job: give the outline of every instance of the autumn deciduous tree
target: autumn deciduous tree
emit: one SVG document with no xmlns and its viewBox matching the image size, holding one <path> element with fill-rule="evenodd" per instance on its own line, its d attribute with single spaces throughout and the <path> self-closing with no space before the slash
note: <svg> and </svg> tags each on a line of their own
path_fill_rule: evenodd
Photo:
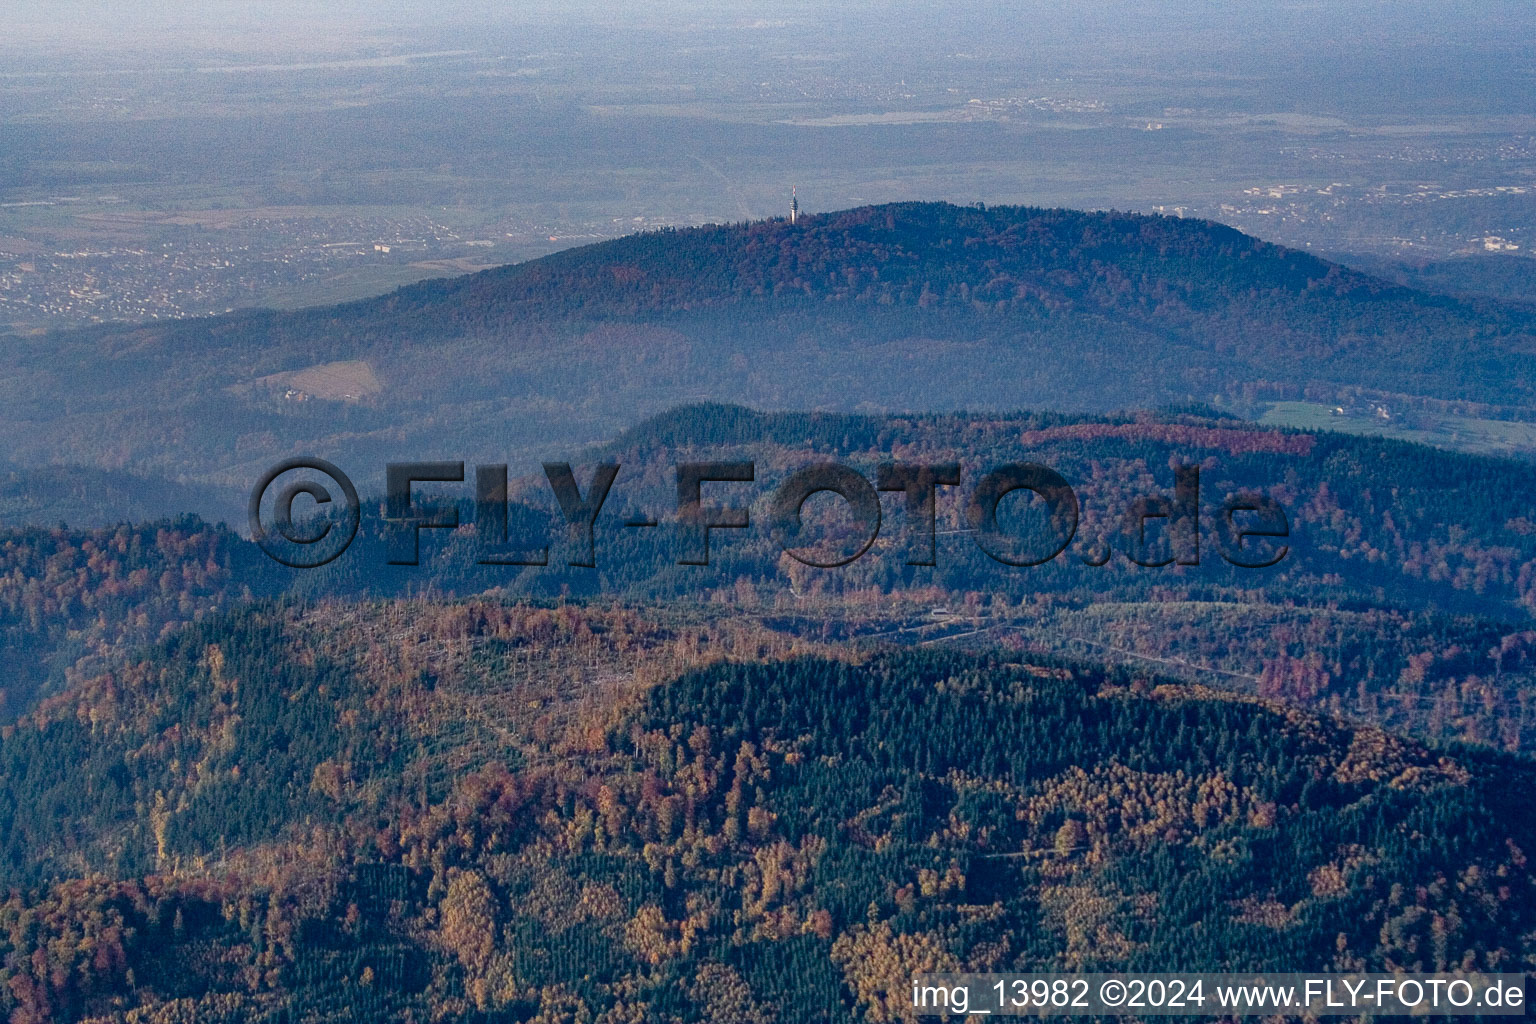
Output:
<svg viewBox="0 0 1536 1024">
<path fill-rule="evenodd" d="M 490 960 L 495 945 L 498 913 L 498 901 L 483 875 L 477 871 L 453 871 L 439 910 L 440 915 L 439 936 L 444 949 L 456 955 L 465 968 L 473 974 L 483 974 Z"/>
</svg>

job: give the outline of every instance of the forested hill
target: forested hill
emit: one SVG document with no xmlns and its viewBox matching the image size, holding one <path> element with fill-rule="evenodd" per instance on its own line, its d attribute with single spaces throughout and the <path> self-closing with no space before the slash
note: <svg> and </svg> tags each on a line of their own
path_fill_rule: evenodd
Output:
<svg viewBox="0 0 1536 1024">
<path fill-rule="evenodd" d="M 1149 675 L 1026 656 L 901 652 L 864 660 L 812 658 L 717 662 L 645 685 L 636 661 L 659 665 L 691 639 L 694 662 L 743 649 L 626 613 L 476 604 L 259 609 L 185 628 L 123 671 L 73 691 L 0 736 L 0 878 L 14 889 L 0 905 L 0 1012 L 15 1022 L 133 1024 L 412 1021 L 916 1023 L 903 998 L 915 971 L 1137 970 L 1522 971 L 1532 966 L 1536 920 L 1530 761 L 1470 751 L 1444 754 L 1373 731 L 1177 686 Z"/>
<path fill-rule="evenodd" d="M 410 285 L 385 298 L 338 308 L 339 314 L 365 320 L 371 315 L 427 313 L 435 323 L 456 322 L 468 331 L 508 318 L 566 316 L 574 313 L 671 312 L 764 297 L 931 305 L 1003 302 L 1010 308 L 1113 310 L 1132 315 L 1209 311 L 1237 300 L 1264 296 L 1300 298 L 1321 288 L 1329 297 L 1392 303 L 1419 310 L 1452 308 L 1455 303 L 1394 285 L 1298 251 L 1273 245 L 1210 221 L 1130 214 L 1019 207 L 963 207 L 942 203 L 901 203 L 806 217 L 795 224 L 777 220 L 642 233 L 452 280 Z"/>
<path fill-rule="evenodd" d="M 399 315 L 421 310 L 439 321 L 445 304 L 458 309 L 467 330 L 481 318 L 678 311 L 766 298 L 968 309 L 1014 315 L 1100 315 L 1168 329 L 1218 322 L 1268 327 L 1249 341 L 1263 347 L 1281 328 L 1316 337 L 1344 327 L 1367 336 L 1408 329 L 1425 316 L 1461 327 L 1473 316 L 1485 323 L 1489 310 L 1401 287 L 1299 251 L 1273 245 L 1214 222 L 1132 214 L 1018 207 L 962 207 L 936 203 L 909 203 L 863 208 L 803 219 L 793 226 L 781 220 L 641 234 L 447 282 L 429 282 L 404 290 L 374 306 Z"/>
<path fill-rule="evenodd" d="M 0 653 L 11 657 L 0 677 L 0 725 L 91 665 L 109 664 L 164 628 L 257 595 L 351 600 L 428 593 L 465 596 L 496 590 L 529 598 L 734 605 L 758 615 L 794 610 L 822 638 L 874 635 L 925 641 L 935 605 L 955 611 L 952 631 L 1076 654 L 1101 648 L 1182 671 L 1201 682 L 1281 698 L 1440 739 L 1467 739 L 1519 750 L 1536 746 L 1536 532 L 1530 504 L 1536 466 L 1373 438 L 1270 429 L 1193 407 L 1130 415 L 1068 416 L 1056 413 L 875 415 L 765 412 L 719 404 L 681 408 L 638 424 L 602 448 L 565 452 L 585 489 L 595 462 L 622 466 L 594 530 L 594 568 L 569 565 L 553 494 L 542 472 L 513 480 L 508 536 L 550 546 L 548 566 L 487 564 L 470 482 L 437 492 L 460 502 L 462 529 L 422 531 L 419 566 L 390 565 L 377 501 L 364 501 L 358 540 L 341 558 L 318 570 L 288 570 L 233 534 L 191 520 L 98 530 L 0 527 Z M 934 566 L 910 565 L 910 523 L 895 496 L 887 496 L 884 524 L 863 555 L 839 569 L 814 569 L 786 556 L 768 525 L 771 499 L 788 474 L 812 462 L 842 462 L 874 481 L 878 464 L 894 460 L 960 464 L 962 485 L 936 488 Z M 1063 474 L 1081 504 L 1070 550 L 1040 566 L 1010 566 L 989 557 L 970 535 L 965 504 L 983 475 L 1005 463 L 1037 461 Z M 691 460 L 752 460 L 755 482 L 713 487 L 706 499 L 749 509 L 753 529 L 714 532 L 710 566 L 682 565 L 674 526 L 677 463 Z M 1176 464 L 1200 468 L 1200 565 L 1136 565 L 1122 516 L 1137 500 L 1174 494 Z M 1255 489 L 1274 498 L 1286 512 L 1286 558 L 1269 569 L 1237 569 L 1221 556 L 1224 501 Z M 816 536 L 847 555 L 863 537 L 837 501 L 809 509 Z M 1003 513 L 1021 532 L 1032 519 L 1022 503 Z M 1170 539 L 1154 524 L 1143 539 L 1160 550 Z M 624 527 L 643 514 L 659 521 L 655 531 Z M 376 496 L 363 465 L 357 486 Z"/>
<path fill-rule="evenodd" d="M 1097 321 L 1151 332 L 1169 344 L 1243 362 L 1262 378 L 1305 368 L 1324 379 L 1435 393 L 1443 397 L 1525 400 L 1536 375 L 1514 355 L 1536 343 L 1530 314 L 1423 293 L 1204 220 L 1012 206 L 964 207 L 943 203 L 900 203 L 802 218 L 643 233 L 461 278 L 423 282 L 377 300 L 296 315 L 270 324 L 273 340 L 348 339 L 363 343 L 403 331 L 418 336 L 504 334 L 535 322 L 667 318 L 686 313 L 757 317 L 768 311 L 818 320 L 868 316 L 859 307 L 929 310 L 928 322 L 944 324 L 957 311 L 975 315 L 970 332 L 987 335 Z M 1120 371 L 1175 355 L 1153 351 L 1124 351 Z"/>
<path fill-rule="evenodd" d="M 1365 334 L 1408 328 L 1425 315 L 1455 327 L 1489 320 L 1489 309 L 1403 287 L 1210 221 L 1121 213 L 1006 206 L 964 207 L 943 203 L 900 203 L 805 217 L 795 224 L 777 220 L 641 233 L 459 278 L 421 282 L 379 299 L 295 314 L 273 328 L 306 330 L 320 322 L 344 333 L 354 328 L 413 326 L 434 333 L 506 329 L 529 319 L 676 313 L 760 299 L 834 301 L 923 307 L 989 307 L 997 313 L 1101 314 L 1170 327 L 1216 317 L 1264 324 L 1267 312 L 1282 311 L 1308 334 L 1346 323 Z M 1501 326 L 1530 327 L 1512 315 L 1492 317 Z"/>
<path fill-rule="evenodd" d="M 119 326 L 8 343 L 14 374 L 0 385 L 0 442 L 22 466 L 62 460 L 244 488 L 273 457 L 300 451 L 375 461 L 425 455 L 499 456 L 609 437 L 641 416 L 701 398 L 775 408 L 866 410 L 1043 409 L 1097 411 L 1260 396 L 1347 402 L 1353 389 L 1478 405 L 1536 408 L 1536 315 L 1525 309 L 1417 292 L 1208 222 L 1116 213 L 907 203 L 784 220 L 642 233 L 463 278 L 423 282 L 377 299 L 292 313 L 257 312 L 166 324 Z"/>
</svg>

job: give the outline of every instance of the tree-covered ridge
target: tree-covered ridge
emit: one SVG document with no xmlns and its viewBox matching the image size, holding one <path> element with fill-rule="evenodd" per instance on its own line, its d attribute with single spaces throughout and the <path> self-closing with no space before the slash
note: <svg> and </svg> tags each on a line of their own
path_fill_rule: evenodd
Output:
<svg viewBox="0 0 1536 1024">
<path fill-rule="evenodd" d="M 753 333 L 752 321 L 784 319 L 787 333 L 825 327 L 832 338 L 848 333 L 850 316 L 864 323 L 851 329 L 872 342 L 895 331 L 915 345 L 923 338 L 978 337 L 1005 344 L 1010 336 L 1100 325 L 1142 341 L 1099 370 L 1140 373 L 1158 361 L 1179 372 L 1190 358 L 1243 367 L 1253 380 L 1320 379 L 1461 399 L 1530 402 L 1534 379 L 1526 360 L 1536 323 L 1520 309 L 1414 291 L 1207 221 L 1123 213 L 1004 206 L 964 207 L 941 203 L 897 203 L 813 216 L 793 225 L 780 220 L 643 233 L 461 278 L 410 285 L 384 298 L 261 322 L 275 344 L 323 334 L 329 344 L 391 335 L 442 336 L 517 335 L 530 323 L 551 325 L 556 337 L 572 323 L 661 319 L 684 330 L 730 317 L 733 331 Z M 1144 350 L 1173 340 L 1165 354 Z"/>
<path fill-rule="evenodd" d="M 0 721 L 7 721 L 29 707 L 41 689 L 90 674 L 135 647 L 155 639 L 168 627 L 193 620 L 236 599 L 266 592 L 272 583 L 262 556 L 233 532 L 187 517 L 178 520 L 94 530 L 30 529 L 0 531 L 0 663 L 6 667 L 0 682 Z"/>
<path fill-rule="evenodd" d="M 807 217 L 793 225 L 777 220 L 644 233 L 458 279 L 408 286 L 377 305 L 388 311 L 410 311 L 450 298 L 465 308 L 503 315 L 615 310 L 669 312 L 746 298 L 771 296 L 902 304 L 1033 305 L 1048 312 L 1070 307 L 1110 309 L 1166 317 L 1207 311 L 1236 295 L 1252 300 L 1319 293 L 1356 302 L 1400 301 L 1422 311 L 1467 309 L 1451 299 L 1413 291 L 1295 250 L 1273 245 L 1214 222 L 1134 214 L 1009 206 L 971 207 L 916 202 L 867 207 Z"/>
<path fill-rule="evenodd" d="M 1066 602 L 999 620 L 984 634 L 987 642 L 1094 657 L 1160 671 L 1230 691 L 1251 694 L 1433 740 L 1471 742 L 1527 752 L 1536 741 L 1536 633 L 1524 625 L 1400 609 L 1218 600 L 1164 600 L 1140 602 Z"/>
<path fill-rule="evenodd" d="M 818 215 L 793 225 L 778 220 L 634 235 L 459 279 L 424 282 L 365 302 L 286 313 L 259 311 L 175 323 L 106 327 L 13 342 L 10 377 L 0 381 L 0 446 L 22 464 L 69 461 L 239 489 L 264 465 L 297 451 L 378 464 L 415 450 L 491 458 L 611 437 L 636 419 L 700 397 L 780 408 L 927 410 L 1044 408 L 1095 412 L 1214 400 L 1252 404 L 1260 395 L 1346 403 L 1363 389 L 1401 409 L 1441 402 L 1517 420 L 1536 416 L 1536 381 L 1530 360 L 1536 324 L 1529 309 L 1418 293 L 1206 222 L 1116 213 L 911 203 Z M 293 385 L 306 370 L 328 379 L 361 373 L 368 387 L 311 394 Z"/>
<path fill-rule="evenodd" d="M 787 568 L 820 589 L 842 593 L 872 589 L 894 593 L 927 587 L 1018 598 L 1041 592 L 1131 599 L 1156 588 L 1188 593 L 1262 594 L 1265 600 L 1346 601 L 1447 609 L 1524 622 L 1536 597 L 1536 534 L 1527 497 L 1536 487 L 1536 469 L 1526 462 L 1455 454 L 1419 445 L 1338 434 L 1278 430 L 1205 413 L 1166 412 L 1087 417 L 1045 413 L 889 415 L 765 413 L 734 406 L 705 404 L 655 418 L 574 459 L 583 488 L 596 462 L 617 462 L 622 468 L 596 526 L 597 570 L 569 570 L 559 543 L 560 515 L 542 473 L 513 483 L 512 537 L 524 545 L 554 544 L 550 565 L 523 569 L 477 565 L 481 550 L 468 483 L 460 489 L 460 530 L 423 532 L 420 567 L 387 566 L 383 526 L 370 506 L 357 544 L 341 561 L 293 580 L 303 594 L 391 593 L 434 585 L 462 594 L 499 586 L 526 594 L 620 595 L 632 598 L 699 597 L 739 585 L 785 586 Z M 764 523 L 774 491 L 790 473 L 814 462 L 844 462 L 873 482 L 882 462 L 958 463 L 962 484 L 938 488 L 939 557 L 932 570 L 907 565 L 904 512 L 893 500 L 870 553 L 836 571 L 802 572 L 786 562 Z M 992 560 L 968 536 L 965 501 L 986 472 L 1018 462 L 1039 462 L 1063 474 L 1079 499 L 1079 522 L 1071 549 L 1046 565 L 1017 569 Z M 1176 465 L 1200 471 L 1202 542 L 1199 567 L 1140 568 L 1125 559 L 1124 516 L 1137 499 L 1173 492 Z M 676 508 L 676 470 L 686 461 L 752 461 L 757 475 L 753 482 L 716 485 L 710 500 L 750 508 L 753 529 L 716 532 L 709 568 L 679 567 L 670 521 Z M 1291 531 L 1286 560 L 1264 572 L 1235 570 L 1222 559 L 1223 502 L 1252 491 L 1269 495 L 1283 508 Z M 635 514 L 661 518 L 662 528 L 648 533 L 621 528 Z M 1100 569 L 1080 560 L 1108 542 L 1119 553 Z"/>
<path fill-rule="evenodd" d="M 1350 436 L 1268 429 L 1197 407 L 1094 417 L 1052 413 L 873 415 L 759 412 L 734 405 L 688 406 L 641 423 L 604 447 L 572 456 L 584 488 L 594 462 L 611 459 L 624 467 L 597 526 L 597 569 L 569 568 L 548 483 L 542 475 L 514 482 L 511 533 L 551 543 L 548 567 L 484 566 L 472 502 L 463 501 L 459 531 L 423 531 L 420 567 L 389 566 L 377 502 L 365 501 L 361 536 L 343 558 L 322 570 L 294 571 L 279 567 L 248 542 L 190 519 L 107 531 L 5 530 L 6 680 L 12 718 L 62 683 L 77 660 L 86 675 L 125 656 L 165 627 L 241 598 L 281 594 L 321 599 L 482 594 L 721 607 L 830 644 L 871 636 L 916 643 L 941 632 L 969 632 L 977 643 L 1004 642 L 1155 667 L 1193 681 L 1275 698 L 1438 740 L 1459 739 L 1524 750 L 1536 739 L 1536 669 L 1529 618 L 1536 577 L 1536 532 L 1528 504 L 1536 473 L 1526 464 Z M 961 462 L 963 485 L 939 490 L 937 567 L 908 566 L 905 510 L 889 495 L 880 539 L 858 562 L 837 570 L 814 570 L 785 557 L 764 525 L 769 499 L 784 476 L 811 461 L 845 461 L 873 481 L 879 462 Z M 1083 503 L 1077 541 L 1056 562 L 1024 570 L 1003 565 L 986 556 L 967 533 L 963 501 L 984 471 L 1018 461 L 1040 461 L 1064 473 Z M 1143 569 L 1117 553 L 1104 568 L 1083 565 L 1080 556 L 1106 538 L 1118 545 L 1118 518 L 1137 497 L 1171 493 L 1176 463 L 1201 467 L 1202 565 Z M 677 463 L 691 459 L 751 459 L 758 480 L 710 490 L 708 500 L 750 507 L 755 529 L 715 532 L 710 567 L 681 566 L 670 526 Z M 1226 496 L 1249 489 L 1267 491 L 1284 506 L 1291 526 L 1288 558 L 1273 570 L 1239 570 L 1225 565 L 1214 536 Z M 619 525 L 642 512 L 664 521 L 655 531 Z M 840 506 L 832 501 L 827 528 L 837 534 Z"/>
<path fill-rule="evenodd" d="M 1536 600 L 1536 531 L 1528 499 L 1536 490 L 1536 470 L 1526 463 L 1450 453 L 1418 445 L 1328 433 L 1280 431 L 1230 419 L 1176 412 L 1074 417 L 1040 413 L 871 416 L 759 412 L 729 405 L 684 408 L 639 425 L 594 455 L 623 465 L 614 493 L 642 507 L 668 508 L 676 463 L 687 460 L 752 460 L 758 477 L 753 484 L 720 485 L 719 498 L 751 503 L 755 522 L 762 522 L 774 488 L 790 472 L 812 462 L 844 461 L 872 480 L 881 462 L 959 463 L 962 485 L 938 488 L 939 566 L 919 571 L 905 565 L 902 512 L 894 506 L 871 553 L 837 571 L 803 573 L 812 586 L 836 592 L 872 588 L 892 592 L 929 583 L 950 591 L 1003 595 L 1014 601 L 1044 591 L 1086 599 L 1139 599 L 1151 588 L 1168 593 L 1251 601 L 1361 602 L 1396 607 L 1435 607 L 1525 623 Z M 1081 503 L 1078 530 L 1070 551 L 1046 565 L 1018 570 L 992 561 L 966 536 L 965 497 L 987 471 L 1016 462 L 1039 462 L 1063 474 Z M 1200 566 L 1145 569 L 1124 556 L 1123 517 L 1139 497 L 1172 494 L 1177 465 L 1199 467 L 1203 534 Z M 1290 529 L 1288 557 L 1272 570 L 1238 572 L 1225 565 L 1216 538 L 1224 500 L 1247 491 L 1268 494 L 1283 506 Z M 729 585 L 731 572 L 769 580 L 782 566 L 776 546 L 762 531 L 719 533 L 722 572 L 693 574 L 707 585 Z M 622 574 L 660 557 L 637 549 L 650 541 L 614 536 L 613 587 Z M 1121 551 L 1103 568 L 1084 566 L 1077 557 L 1107 542 Z M 542 499 L 537 480 L 519 493 Z M 660 572 L 640 579 L 671 582 Z"/>
<path fill-rule="evenodd" d="M 286 830 L 325 807 L 340 813 L 378 811 L 392 800 L 441 799 L 456 775 L 488 763 L 525 766 L 580 756 L 584 737 L 618 712 L 629 694 L 710 658 L 770 658 L 826 648 L 759 625 L 719 615 L 644 614 L 618 606 L 534 605 L 482 599 L 466 601 L 258 603 L 188 626 L 109 671 L 80 681 L 12 726 L 0 770 L 0 868 L 11 883 L 79 870 L 117 875 L 206 866 L 208 854 L 289 838 Z M 51 807 L 54 815 L 32 816 L 36 807 Z"/>
<path fill-rule="evenodd" d="M 87 652 L 96 666 L 149 639 L 187 605 L 194 614 L 247 594 L 341 599 L 498 591 L 513 596 L 731 605 L 749 616 L 786 616 L 828 642 L 870 634 L 920 641 L 926 633 L 902 630 L 934 607 L 948 608 L 986 643 L 1010 638 L 1051 650 L 1144 660 L 1206 683 L 1273 696 L 1438 739 L 1468 739 L 1522 750 L 1536 734 L 1536 663 L 1526 654 L 1536 582 L 1536 532 L 1527 496 L 1536 491 L 1536 471 L 1528 464 L 1345 435 L 1274 430 L 1198 408 L 1092 417 L 1054 413 L 875 415 L 761 412 L 732 405 L 688 406 L 641 423 L 606 446 L 571 455 L 583 488 L 598 460 L 623 466 L 596 528 L 596 569 L 568 567 L 555 504 L 543 475 L 514 481 L 510 536 L 551 547 L 548 567 L 484 566 L 469 482 L 461 487 L 460 530 L 422 532 L 420 566 L 390 566 L 377 502 L 364 501 L 362 534 L 341 560 L 314 572 L 283 569 L 246 541 L 190 520 L 106 531 L 3 531 L 10 611 L 6 613 L 11 716 L 29 707 L 43 680 L 63 681 L 65 668 Z M 774 490 L 789 473 L 813 461 L 847 462 L 873 481 L 877 464 L 890 461 L 962 464 L 962 485 L 939 488 L 937 567 L 909 566 L 905 509 L 888 494 L 880 540 L 857 562 L 837 570 L 810 569 L 783 555 L 764 522 Z M 1082 504 L 1076 541 L 1048 565 L 1017 569 L 991 560 L 969 535 L 963 502 L 983 473 L 1007 462 L 1041 462 L 1065 474 Z M 1120 517 L 1138 497 L 1172 494 L 1174 465 L 1200 467 L 1202 503 L 1201 566 L 1144 568 L 1118 552 L 1103 568 L 1081 563 L 1100 542 L 1124 548 Z M 713 485 L 706 500 L 750 508 L 754 529 L 713 534 L 711 567 L 681 566 L 670 520 L 676 505 L 676 465 L 690 459 L 752 459 L 758 476 L 752 484 Z M 1291 529 L 1287 559 L 1271 570 L 1238 570 L 1224 563 L 1217 542 L 1223 500 L 1248 489 L 1270 493 L 1285 509 Z M 128 562 L 94 554 L 105 537 L 129 548 Z M 662 520 L 656 530 L 630 530 L 621 524 L 642 513 Z M 840 503 L 828 501 L 827 531 L 843 531 Z M 207 537 L 218 553 L 170 538 Z"/>
<path fill-rule="evenodd" d="M 828 1021 L 906 1019 L 899 1005 L 913 970 L 1131 968 L 1527 969 L 1533 961 L 1530 764 L 1469 753 L 1443 755 L 1388 736 L 1122 671 L 1028 655 L 886 654 L 871 660 L 726 660 L 663 682 L 632 676 L 606 709 L 582 709 L 580 690 L 548 688 L 564 672 L 593 685 L 614 650 L 674 646 L 682 662 L 783 644 L 767 634 L 705 637 L 684 622 L 646 624 L 624 613 L 479 603 L 438 608 L 277 609 L 190 626 L 145 660 L 144 669 L 53 706 L 0 741 L 8 811 L 7 872 L 47 876 L 0 906 L 1 999 L 15 1021 L 346 1020 Z M 400 648 L 335 650 L 338 634 L 406 637 Z M 95 834 L 121 852 L 101 875 L 83 870 Z M 461 710 L 470 692 L 505 735 L 496 741 Z M 66 854 L 28 867 L 29 850 Z"/>
<path fill-rule="evenodd" d="M 216 518 L 223 495 L 161 479 L 145 478 L 126 472 L 79 466 L 50 465 L 28 469 L 12 468 L 0 464 L 0 523 L 12 528 L 25 524 L 87 528 L 170 519 L 194 513 L 207 518 Z"/>
</svg>

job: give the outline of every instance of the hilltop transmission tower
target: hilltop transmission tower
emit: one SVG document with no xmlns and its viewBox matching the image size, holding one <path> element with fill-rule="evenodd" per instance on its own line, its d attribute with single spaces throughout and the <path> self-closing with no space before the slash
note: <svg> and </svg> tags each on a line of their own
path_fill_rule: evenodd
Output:
<svg viewBox="0 0 1536 1024">
<path fill-rule="evenodd" d="M 792 186 L 792 198 L 790 210 L 790 220 L 793 225 L 798 219 L 799 211 L 796 186 Z"/>
</svg>

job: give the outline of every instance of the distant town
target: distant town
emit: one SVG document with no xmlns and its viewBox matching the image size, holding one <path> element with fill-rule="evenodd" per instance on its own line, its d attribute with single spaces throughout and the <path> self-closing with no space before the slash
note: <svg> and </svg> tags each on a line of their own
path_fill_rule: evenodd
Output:
<svg viewBox="0 0 1536 1024">
<path fill-rule="evenodd" d="M 278 65 L 262 54 L 188 74 L 177 65 L 112 71 L 61 59 L 0 79 L 0 121 L 14 138 L 0 154 L 0 330 L 34 331 L 112 321 L 155 321 L 254 307 L 288 308 L 356 299 L 421 279 L 455 275 L 641 230 L 788 215 L 792 185 L 804 214 L 888 201 L 929 200 L 1124 209 L 1217 220 L 1266 239 L 1346 260 L 1415 261 L 1498 258 L 1536 279 L 1536 116 L 1522 113 L 1438 122 L 1392 94 L 1363 95 L 1356 116 L 1332 99 L 1325 113 L 1305 113 L 1274 98 L 1277 79 L 1238 76 L 1213 93 L 1205 76 L 1147 69 L 1052 71 L 996 53 L 931 44 L 894 65 L 865 62 L 840 42 L 835 18 L 810 33 L 794 19 L 698 27 L 619 61 L 606 54 L 621 41 L 595 37 L 541 49 L 460 48 Z M 445 123 L 477 126 L 443 135 Z"/>
</svg>

